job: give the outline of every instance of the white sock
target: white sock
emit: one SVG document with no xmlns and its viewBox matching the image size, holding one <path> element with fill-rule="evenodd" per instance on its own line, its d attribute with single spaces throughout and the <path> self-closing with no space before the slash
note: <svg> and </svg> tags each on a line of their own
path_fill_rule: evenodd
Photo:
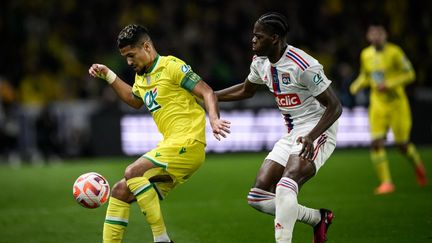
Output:
<svg viewBox="0 0 432 243">
<path fill-rule="evenodd" d="M 319 210 L 311 208 L 306 207 L 302 205 L 298 204 L 298 213 L 297 220 L 307 224 L 313 226 L 317 225 L 320 221 L 321 219 L 321 215 Z"/>
<path fill-rule="evenodd" d="M 259 211 L 268 214 L 275 216 L 275 194 L 271 192 L 266 191 L 259 188 L 251 188 L 247 197 L 249 205 Z M 299 210 L 298 208 L 298 213 L 297 220 L 312 226 L 314 226 L 320 222 L 321 216 L 320 211 L 316 209 L 306 207 L 302 205 L 298 204 Z"/>
<path fill-rule="evenodd" d="M 251 188 L 248 195 L 247 200 L 248 200 L 248 204 L 259 211 L 272 215 L 275 215 L 275 194 L 258 188 Z"/>
<path fill-rule="evenodd" d="M 166 232 L 158 236 L 154 236 L 154 242 L 169 242 L 171 241 L 169 237 Z"/>
<path fill-rule="evenodd" d="M 275 217 L 275 238 L 277 243 L 291 243 L 294 226 L 297 219 L 299 209 L 297 200 L 298 188 L 297 183 L 293 180 L 287 177 L 282 177 L 277 185 L 276 190 L 276 198 L 275 202 L 276 206 Z"/>
</svg>

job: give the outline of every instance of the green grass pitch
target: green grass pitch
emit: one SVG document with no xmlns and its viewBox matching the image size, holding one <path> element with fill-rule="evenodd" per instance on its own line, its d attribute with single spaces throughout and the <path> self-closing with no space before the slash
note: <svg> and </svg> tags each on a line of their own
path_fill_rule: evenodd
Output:
<svg viewBox="0 0 432 243">
<path fill-rule="evenodd" d="M 366 149 L 337 150 L 317 175 L 303 187 L 299 196 L 299 202 L 304 205 L 317 208 L 324 207 L 332 209 L 336 215 L 329 232 L 329 242 L 343 243 L 432 242 L 432 147 L 419 147 L 429 173 L 430 185 L 420 189 L 415 182 L 413 170 L 403 157 L 393 149 L 388 151 L 394 181 L 396 185 L 396 192 L 390 195 L 374 196 L 372 193 L 377 181 Z M 135 158 L 103 158 L 66 161 L 59 165 L 49 165 L 40 167 L 24 166 L 17 169 L 4 165 L 0 165 L 0 183 L 2 187 L 0 199 L 0 242 L 18 243 L 101 242 L 102 226 L 107 205 L 94 209 L 86 209 L 78 205 L 72 197 L 72 184 L 79 175 L 86 172 L 93 171 L 103 174 L 108 180 L 111 186 L 122 177 L 124 169 Z M 246 196 L 261 163 L 266 153 L 242 153 L 240 154 L 208 155 L 205 165 L 185 184 L 177 188 L 161 203 L 169 233 L 173 240 L 178 243 L 228 243 L 232 242 L 249 243 L 273 242 L 273 217 L 257 212 L 246 204 Z M 123 242 L 152 242 L 150 230 L 136 204 L 134 204 Z M 294 242 L 312 242 L 312 228 L 297 222 L 294 233 Z"/>
</svg>

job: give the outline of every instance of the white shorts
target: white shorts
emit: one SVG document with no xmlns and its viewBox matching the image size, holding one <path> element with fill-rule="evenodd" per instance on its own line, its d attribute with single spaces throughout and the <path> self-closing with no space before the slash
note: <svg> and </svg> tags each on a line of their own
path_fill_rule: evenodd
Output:
<svg viewBox="0 0 432 243">
<path fill-rule="evenodd" d="M 266 159 L 274 161 L 280 164 L 285 167 L 287 163 L 288 159 L 291 154 L 299 154 L 302 148 L 302 144 L 297 144 L 296 140 L 299 136 L 303 136 L 310 132 L 317 123 L 311 123 L 309 124 L 305 124 L 301 127 L 295 127 L 298 129 L 294 129 L 289 133 L 285 134 L 282 138 L 278 140 L 274 146 L 273 150 L 267 155 Z M 320 168 L 330 156 L 334 150 L 336 146 L 336 138 L 337 134 L 338 120 L 332 126 L 317 138 L 314 142 L 314 154 L 313 161 L 315 165 L 317 173 Z"/>
</svg>

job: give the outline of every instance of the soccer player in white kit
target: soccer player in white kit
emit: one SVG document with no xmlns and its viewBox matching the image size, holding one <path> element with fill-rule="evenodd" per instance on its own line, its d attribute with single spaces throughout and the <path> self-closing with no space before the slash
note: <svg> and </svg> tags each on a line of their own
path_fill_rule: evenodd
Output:
<svg viewBox="0 0 432 243">
<path fill-rule="evenodd" d="M 244 82 L 216 92 L 219 101 L 231 101 L 244 99 L 252 97 L 260 85 L 266 85 L 273 94 L 276 102 L 281 112 L 287 128 L 286 134 L 275 144 L 273 149 L 266 157 L 259 171 L 254 185 L 248 195 L 248 204 L 258 210 L 275 216 L 275 241 L 281 243 L 291 242 L 293 230 L 296 220 L 309 224 L 314 228 L 314 243 L 325 242 L 327 230 L 333 218 L 333 213 L 327 209 L 312 209 L 298 204 L 297 195 L 301 186 L 316 174 L 335 149 L 336 144 L 337 120 L 342 112 L 342 106 L 331 87 L 331 82 L 324 74 L 322 65 L 315 59 L 303 51 L 286 43 L 286 37 L 288 30 L 288 26 L 285 16 L 274 12 L 262 15 L 255 23 L 253 31 L 252 48 L 255 53 L 250 68 L 250 73 Z"/>
</svg>

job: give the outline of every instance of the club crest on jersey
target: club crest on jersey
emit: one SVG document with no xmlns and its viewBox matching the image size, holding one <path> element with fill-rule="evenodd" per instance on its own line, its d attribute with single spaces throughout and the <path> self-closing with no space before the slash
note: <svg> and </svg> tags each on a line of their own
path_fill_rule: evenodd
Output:
<svg viewBox="0 0 432 243">
<path fill-rule="evenodd" d="M 191 67 L 189 65 L 185 64 L 181 67 L 181 71 L 184 73 L 186 73 L 190 71 Z"/>
<path fill-rule="evenodd" d="M 282 83 L 286 85 L 290 83 L 291 82 L 290 78 L 290 74 L 288 73 L 282 73 L 281 75 L 282 79 Z"/>
<path fill-rule="evenodd" d="M 287 108 L 288 107 L 293 107 L 301 104 L 301 101 L 299 97 L 296 93 L 292 93 L 288 94 L 279 94 L 275 95 L 275 99 L 278 106 Z"/>
<path fill-rule="evenodd" d="M 161 108 L 161 107 L 156 101 L 157 95 L 158 95 L 157 91 L 157 87 L 152 90 L 146 92 L 144 96 L 144 102 L 146 106 L 150 112 L 153 112 Z"/>
</svg>

